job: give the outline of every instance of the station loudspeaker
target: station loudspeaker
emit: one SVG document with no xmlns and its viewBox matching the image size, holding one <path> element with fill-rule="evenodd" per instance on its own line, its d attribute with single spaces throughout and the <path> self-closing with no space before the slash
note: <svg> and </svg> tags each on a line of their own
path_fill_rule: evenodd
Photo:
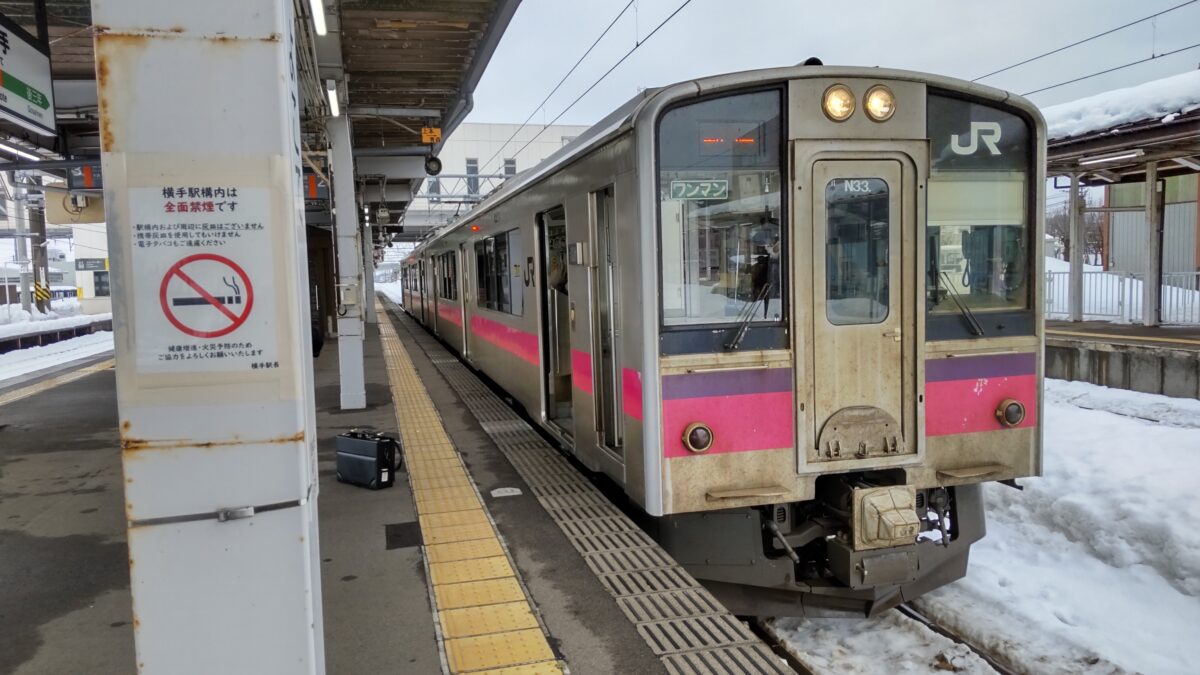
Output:
<svg viewBox="0 0 1200 675">
<path fill-rule="evenodd" d="M 430 156 L 425 159 L 425 168 L 427 175 L 436 176 L 440 174 L 442 170 L 442 163 L 440 159 L 434 156 Z"/>
</svg>

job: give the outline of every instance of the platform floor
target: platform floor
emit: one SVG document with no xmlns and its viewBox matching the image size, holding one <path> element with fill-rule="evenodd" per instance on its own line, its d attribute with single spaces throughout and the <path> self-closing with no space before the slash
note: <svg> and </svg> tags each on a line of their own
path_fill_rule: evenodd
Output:
<svg viewBox="0 0 1200 675">
<path fill-rule="evenodd" d="M 1200 326 L 1162 326 L 1148 327 L 1138 324 L 1123 324 L 1095 321 L 1078 322 L 1062 321 L 1045 321 L 1047 340 L 1056 340 L 1068 342 L 1098 342 L 1145 347 L 1155 347 L 1188 351 L 1200 351 Z"/>
<path fill-rule="evenodd" d="M 613 588 L 661 573 L 658 568 L 629 575 L 603 574 L 604 556 L 583 556 L 580 537 L 569 537 L 538 494 L 547 484 L 527 482 L 471 410 L 482 395 L 462 396 L 465 369 L 442 351 L 407 319 L 381 311 L 384 337 L 393 335 L 389 360 L 378 328 L 370 326 L 365 344 L 368 408 L 360 411 L 339 411 L 336 340 L 315 362 L 320 484 L 319 508 L 327 665 L 329 673 L 400 673 L 483 672 L 528 657 L 523 667 L 495 672 L 557 672 L 564 663 L 574 673 L 738 672 L 755 661 L 768 664 L 751 672 L 786 672 L 780 661 L 719 605 L 678 601 L 704 593 L 690 577 L 678 577 L 686 592 L 650 588 Z M 0 625 L 0 673 L 135 672 L 114 375 L 107 360 L 44 375 L 0 391 Z M 413 455 L 392 489 L 373 492 L 335 482 L 333 440 L 337 433 L 363 426 L 408 436 L 410 449 L 431 438 L 427 456 Z M 462 483 L 438 487 L 449 466 L 458 466 L 474 492 L 468 495 Z M 560 457 L 553 480 L 588 486 Z M 504 585 L 513 597 L 483 595 L 483 587 Z M 654 544 L 638 542 L 634 551 L 644 557 Z M 413 497 L 409 484 L 436 490 Z M 397 370 L 398 348 L 408 364 Z M 413 416 L 425 414 L 425 429 Z"/>
</svg>

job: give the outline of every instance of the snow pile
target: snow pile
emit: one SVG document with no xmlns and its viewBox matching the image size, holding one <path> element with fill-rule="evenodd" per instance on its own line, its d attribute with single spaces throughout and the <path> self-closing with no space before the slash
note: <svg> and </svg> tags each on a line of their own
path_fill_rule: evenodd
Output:
<svg viewBox="0 0 1200 675">
<path fill-rule="evenodd" d="M 381 293 L 393 302 L 397 304 L 402 304 L 403 298 L 403 288 L 401 282 L 389 282 L 387 283 L 376 283 L 374 287 L 377 293 Z"/>
<path fill-rule="evenodd" d="M 994 484 L 987 485 L 988 535 L 972 549 L 969 576 L 914 603 L 933 619 L 1000 654 L 1019 670 L 1029 672 L 1110 672 L 1116 668 L 1152 673 L 1195 673 L 1198 667 L 1189 649 L 1200 621 L 1200 508 L 1193 477 L 1200 462 L 1200 429 L 1156 424 L 1105 410 L 1135 411 L 1162 410 L 1164 397 L 1108 389 L 1087 384 L 1048 382 L 1045 410 L 1044 478 L 1023 480 L 1027 490 L 1020 491 Z M 1185 419 L 1192 403 L 1174 400 L 1167 417 Z M 1085 410 L 1064 401 L 1081 399 L 1098 410 Z"/>
<path fill-rule="evenodd" d="M 6 380 L 22 376 L 68 362 L 111 352 L 113 348 L 113 333 L 106 331 L 96 333 L 69 339 L 44 346 L 24 348 L 0 355 L 0 385 Z"/>
<path fill-rule="evenodd" d="M 1126 124 L 1156 118 L 1166 122 L 1173 121 L 1178 114 L 1186 114 L 1200 109 L 1200 70 L 1193 70 L 1181 74 L 1148 82 L 1131 87 L 1106 92 L 1042 109 L 1047 125 L 1048 138 L 1053 140 L 1069 138 Z"/>
<path fill-rule="evenodd" d="M 91 315 L 81 314 L 79 301 L 75 298 L 52 299 L 50 311 L 45 313 L 39 312 L 35 309 L 29 312 L 24 311 L 18 303 L 6 305 L 0 303 L 0 338 L 22 335 L 58 329 L 63 329 L 86 325 L 98 321 L 111 320 L 111 313 Z"/>
<path fill-rule="evenodd" d="M 1200 428 L 1200 400 L 1139 393 L 1078 382 L 1048 379 L 1045 383 L 1045 402 L 1069 404 L 1079 408 L 1105 411 L 1167 425 L 1181 427 Z"/>
<path fill-rule="evenodd" d="M 872 674 L 886 672 L 890 674 L 929 673 L 948 671 L 971 675 L 996 673 L 987 663 L 967 647 L 931 631 L 922 624 L 893 610 L 873 619 L 807 619 L 783 618 L 770 620 L 765 627 L 784 645 L 785 649 L 813 672 Z"/>
</svg>

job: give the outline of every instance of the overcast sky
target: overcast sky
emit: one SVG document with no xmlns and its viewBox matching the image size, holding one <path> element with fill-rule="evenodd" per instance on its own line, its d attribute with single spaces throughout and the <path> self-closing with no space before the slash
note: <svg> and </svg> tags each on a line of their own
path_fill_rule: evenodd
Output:
<svg viewBox="0 0 1200 675">
<path fill-rule="evenodd" d="M 826 2 L 791 0 L 694 0 L 558 121 L 563 124 L 592 124 L 642 89 L 696 77 L 755 68 L 794 65 L 815 54 L 827 64 L 894 67 L 970 79 L 1180 4 L 1187 0 L 904 0 L 845 0 Z M 522 0 L 476 91 L 470 122 L 523 122 L 629 0 Z M 987 84 L 1023 93 L 1200 42 L 1200 1 L 1161 16 L 982 81 Z M 683 0 L 637 0 L 530 124 L 547 124 L 640 40 L 682 4 Z M 1199 48 L 1029 96 L 1038 105 L 1045 106 L 1194 69 L 1200 64 Z"/>
</svg>

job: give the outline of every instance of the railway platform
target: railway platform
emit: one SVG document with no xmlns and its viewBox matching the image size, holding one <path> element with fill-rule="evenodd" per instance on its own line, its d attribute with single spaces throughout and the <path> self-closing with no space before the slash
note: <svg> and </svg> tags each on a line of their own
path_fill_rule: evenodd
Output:
<svg viewBox="0 0 1200 675">
<path fill-rule="evenodd" d="M 480 673 L 611 673 L 792 672 L 744 623 L 726 611 L 576 469 L 453 356 L 394 307 L 380 308 L 380 324 L 368 327 L 366 344 L 367 408 L 354 411 L 339 410 L 336 344 L 331 343 L 315 362 L 320 491 L 318 503 L 327 672 Z M 105 358 L 0 390 L 0 585 L 11 591 L 0 595 L 0 673 L 135 672 L 134 628 L 138 621 L 131 599 L 114 374 Z M 372 492 L 335 481 L 334 436 L 363 426 L 402 438 L 405 462 L 393 488 Z"/>
<path fill-rule="evenodd" d="M 1046 321 L 1046 375 L 1053 378 L 1083 381 L 1111 387 L 1184 398 L 1200 398 L 1200 326 L 1145 326 L 1093 321 L 1085 322 Z"/>
</svg>

